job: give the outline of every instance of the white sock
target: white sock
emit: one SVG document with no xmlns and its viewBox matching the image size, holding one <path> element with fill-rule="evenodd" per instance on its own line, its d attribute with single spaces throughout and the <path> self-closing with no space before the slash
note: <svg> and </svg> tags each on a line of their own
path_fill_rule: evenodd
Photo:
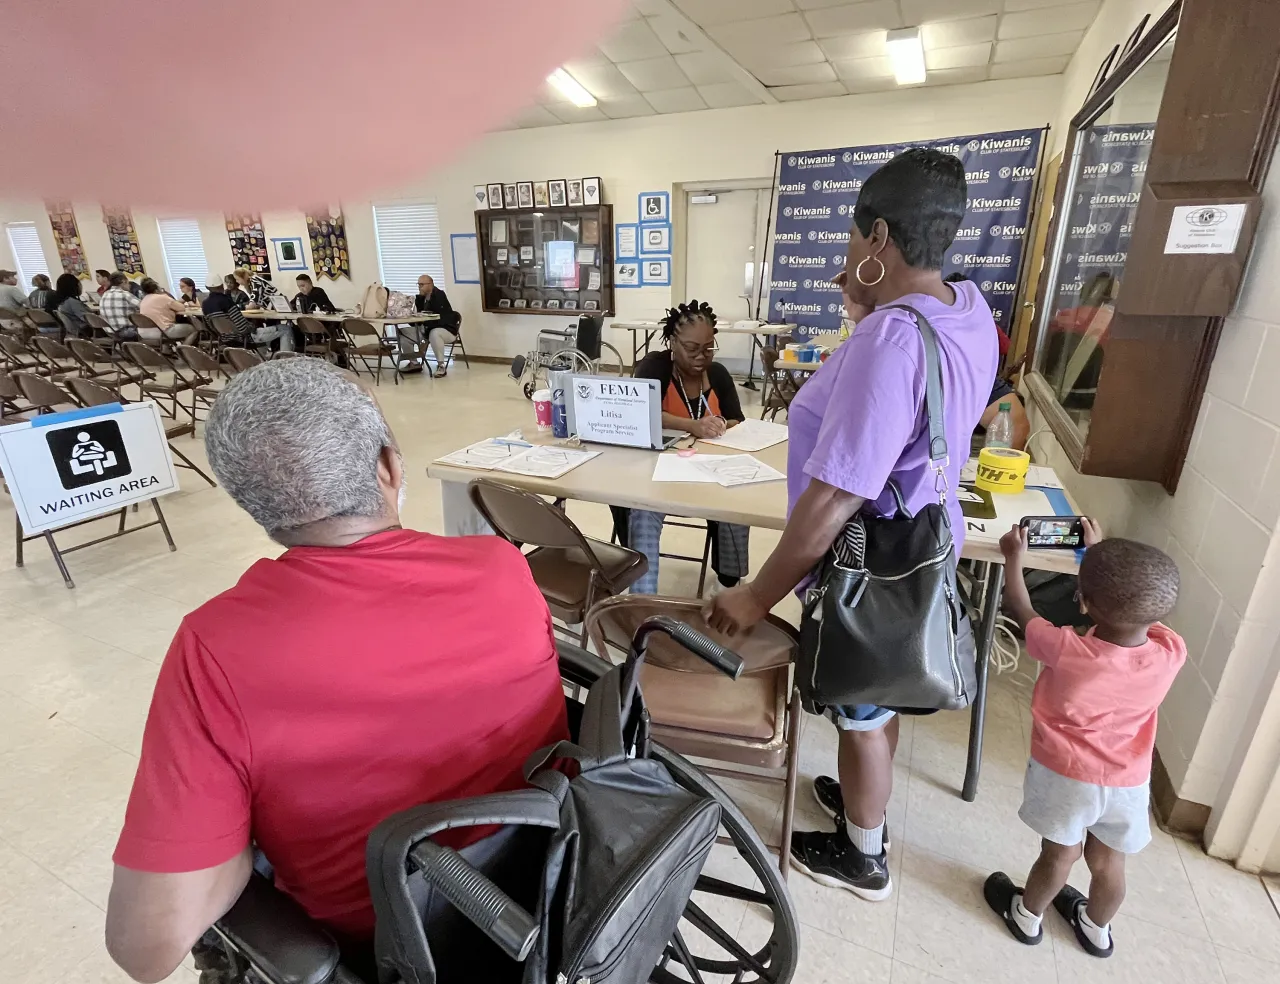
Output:
<svg viewBox="0 0 1280 984">
<path fill-rule="evenodd" d="M 1087 938 L 1099 949 L 1106 949 L 1110 944 L 1110 936 L 1109 923 L 1099 927 L 1087 916 L 1087 908 L 1084 904 L 1079 909 L 1079 918 L 1081 927 Z"/>
<path fill-rule="evenodd" d="M 849 821 L 845 825 L 846 835 L 855 848 L 865 855 L 877 857 L 883 852 L 884 821 L 878 826 L 868 829 L 859 827 Z"/>
<path fill-rule="evenodd" d="M 1015 894 L 1011 908 L 1011 914 L 1014 921 L 1022 932 L 1029 937 L 1034 937 L 1040 932 L 1042 917 L 1035 914 L 1026 909 L 1023 903 L 1023 893 L 1019 892 Z"/>
</svg>

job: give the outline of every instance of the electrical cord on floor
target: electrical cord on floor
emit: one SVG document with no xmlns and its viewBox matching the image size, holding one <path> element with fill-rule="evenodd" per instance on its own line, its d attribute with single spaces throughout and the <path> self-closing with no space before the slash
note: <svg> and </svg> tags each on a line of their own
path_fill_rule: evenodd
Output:
<svg viewBox="0 0 1280 984">
<path fill-rule="evenodd" d="M 991 650 L 989 658 L 991 669 L 998 675 L 1006 673 L 1017 673 L 1021 650 L 1019 641 L 1014 631 L 1016 624 L 1012 619 L 1003 614 L 998 614 L 995 623 Z"/>
</svg>

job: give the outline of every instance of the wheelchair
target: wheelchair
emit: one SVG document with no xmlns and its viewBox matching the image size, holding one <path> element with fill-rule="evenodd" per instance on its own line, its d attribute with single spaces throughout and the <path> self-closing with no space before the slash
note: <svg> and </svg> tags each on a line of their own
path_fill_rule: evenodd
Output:
<svg viewBox="0 0 1280 984">
<path fill-rule="evenodd" d="M 788 984 L 796 969 L 799 945 L 798 919 L 776 863 L 734 801 L 711 779 L 685 759 L 649 739 L 648 715 L 636 682 L 647 635 L 661 630 L 734 678 L 742 660 L 684 624 L 659 615 L 638 628 L 626 663 L 617 666 L 568 643 L 557 642 L 561 680 L 574 695 L 601 682 L 584 704 L 566 697 L 571 742 L 601 748 L 595 736 L 610 729 L 622 739 L 611 759 L 616 767 L 656 770 L 677 794 L 712 816 L 697 869 L 689 870 L 664 924 L 675 928 L 647 934 L 633 928 L 614 949 L 634 947 L 629 973 L 585 964 L 562 963 L 573 924 L 555 921 L 566 897 L 579 894 L 579 909 L 595 922 L 620 899 L 615 887 L 602 898 L 591 885 L 567 880 L 556 865 L 555 834 L 506 820 L 544 790 L 534 789 L 422 806 L 395 815 L 374 829 L 367 846 L 367 866 L 376 919 L 373 952 L 342 952 L 334 938 L 266 878 L 256 873 L 234 906 L 213 927 L 232 972 L 219 978 L 269 984 L 515 984 L 628 984 L 646 979 L 657 984 L 700 984 L 711 979 L 739 984 Z M 624 823 L 606 809 L 594 831 L 574 832 L 577 855 L 611 861 L 629 851 L 644 864 L 624 882 L 630 888 L 669 877 L 648 844 L 625 843 Z M 496 832 L 455 852 L 430 840 L 435 832 L 480 824 L 499 825 Z M 657 899 L 617 919 L 622 928 L 659 925 L 651 917 Z M 546 759 L 565 757 L 564 747 L 583 753 L 578 744 L 562 743 L 547 752 Z M 598 693 L 612 693 L 614 714 L 602 711 Z M 737 855 L 714 851 L 711 840 L 730 846 Z M 610 773 L 603 784 L 613 790 L 617 773 Z M 559 772 L 552 777 L 565 787 L 570 782 Z"/>
<path fill-rule="evenodd" d="M 568 329 L 545 329 L 538 332 L 535 349 L 513 359 L 510 376 L 520 382 L 525 397 L 531 400 L 535 392 L 548 386 L 547 372 L 552 371 L 566 371 L 578 374 L 611 374 L 620 376 L 624 374 L 622 358 L 616 348 L 601 339 L 603 319 L 597 316 L 582 315 L 576 326 L 571 325 Z"/>
</svg>

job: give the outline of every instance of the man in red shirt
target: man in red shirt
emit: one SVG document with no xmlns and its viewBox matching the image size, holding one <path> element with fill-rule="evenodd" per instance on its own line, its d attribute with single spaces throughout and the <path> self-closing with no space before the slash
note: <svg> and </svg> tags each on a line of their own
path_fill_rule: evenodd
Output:
<svg viewBox="0 0 1280 984">
<path fill-rule="evenodd" d="M 225 489 L 287 551 L 277 559 L 257 561 L 235 586 L 185 617 L 157 679 L 137 772 L 118 848 L 106 922 L 107 946 L 116 963 L 138 981 L 160 981 L 175 969 L 196 941 L 236 900 L 251 873 L 251 844 L 261 849 L 274 866 L 276 883 L 345 941 L 369 940 L 374 925 L 363 854 L 368 834 L 382 819 L 411 806 L 520 788 L 522 763 L 533 750 L 568 736 L 549 612 L 518 549 L 495 537 L 444 538 L 402 529 L 398 518 L 404 467 L 387 424 L 369 393 L 320 359 L 271 361 L 236 376 L 213 405 L 205 432 L 209 462 Z"/>
</svg>

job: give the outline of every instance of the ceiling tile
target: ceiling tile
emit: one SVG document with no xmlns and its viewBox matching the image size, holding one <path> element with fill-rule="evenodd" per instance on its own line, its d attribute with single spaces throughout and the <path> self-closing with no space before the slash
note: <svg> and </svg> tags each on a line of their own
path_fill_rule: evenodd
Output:
<svg viewBox="0 0 1280 984">
<path fill-rule="evenodd" d="M 844 82 L 846 88 L 850 94 L 863 94 L 877 92 L 889 91 L 899 88 L 896 82 L 892 77 L 884 78 L 851 79 Z"/>
<path fill-rule="evenodd" d="M 997 42 L 993 61 L 1000 62 L 1015 61 L 1074 54 L 1084 34 L 1083 30 L 1073 32 Z"/>
<path fill-rule="evenodd" d="M 1070 59 L 1069 55 L 1007 62 L 995 62 L 990 67 L 990 78 L 995 79 L 1015 78 L 1052 75 L 1060 74 L 1065 71 Z"/>
<path fill-rule="evenodd" d="M 937 71 L 929 70 L 924 85 L 929 86 L 960 84 L 985 81 L 988 77 L 989 69 L 987 65 L 972 67 L 962 67 Z"/>
<path fill-rule="evenodd" d="M 724 82 L 708 85 L 698 85 L 698 92 L 709 107 L 714 108 L 725 108 L 749 105 L 756 105 L 761 102 L 760 98 L 737 83 L 733 82 Z"/>
<path fill-rule="evenodd" d="M 841 35 L 902 27 L 904 24 L 896 0 L 866 0 L 868 1 L 808 11 L 805 16 L 816 37 L 832 37 Z"/>
<path fill-rule="evenodd" d="M 927 22 L 955 20 L 985 15 L 1001 13 L 1003 6 L 1003 0 L 901 0 L 904 19 L 908 25 L 921 25 Z"/>
<path fill-rule="evenodd" d="M 1080 2 L 1080 0 L 1005 0 L 1005 11 L 1010 12 L 1016 12 L 1033 9 L 1040 9 L 1057 6 L 1062 6 Z"/>
<path fill-rule="evenodd" d="M 646 21 L 642 19 L 623 23 L 611 37 L 599 43 L 598 47 L 612 62 L 632 61 L 661 56 L 668 53 L 665 46 L 652 31 Z"/>
<path fill-rule="evenodd" d="M 723 55 L 709 52 L 692 53 L 676 55 L 675 60 L 688 79 L 696 85 L 708 85 L 731 81 L 733 74 Z"/>
<path fill-rule="evenodd" d="M 694 40 L 693 36 L 685 31 L 675 18 L 667 18 L 655 17 L 648 20 L 650 28 L 663 43 L 668 51 L 674 54 L 694 52 L 702 50 L 702 45 Z"/>
<path fill-rule="evenodd" d="M 848 94 L 845 88 L 840 82 L 829 82 L 814 84 L 776 87 L 769 90 L 779 101 L 796 101 L 841 96 Z"/>
<path fill-rule="evenodd" d="M 808 40 L 811 36 L 808 26 L 798 12 L 785 15 L 732 22 L 710 28 L 707 33 L 715 40 L 726 46 L 741 46 L 761 49 L 771 44 L 778 44 Z"/>
<path fill-rule="evenodd" d="M 620 63 L 618 69 L 634 87 L 642 92 L 647 92 L 688 86 L 689 82 L 671 55 L 665 55 L 661 57 Z"/>
<path fill-rule="evenodd" d="M 995 40 L 998 18 L 994 15 L 961 20 L 930 23 L 922 25 L 922 35 L 926 50 L 965 45 Z"/>
<path fill-rule="evenodd" d="M 1001 19 L 998 36 L 1000 40 L 1013 39 L 1087 29 L 1097 15 L 1098 7 L 1096 3 L 1088 2 L 1008 14 Z"/>
<path fill-rule="evenodd" d="M 643 95 L 636 94 L 615 99 L 600 101 L 599 107 L 608 118 L 615 119 L 654 115 L 655 111 Z"/>
<path fill-rule="evenodd" d="M 682 88 L 665 90 L 647 93 L 646 97 L 655 110 L 660 113 L 677 113 L 707 109 L 706 104 L 695 87 L 689 86 Z"/>
<path fill-rule="evenodd" d="M 978 44 L 945 48 L 926 51 L 926 65 L 929 71 L 959 69 L 981 66 L 985 66 L 989 63 L 993 45 L 990 41 Z"/>
<path fill-rule="evenodd" d="M 550 112 L 562 122 L 567 123 L 590 122 L 606 119 L 605 114 L 597 107 L 578 107 L 567 102 L 548 107 Z"/>
<path fill-rule="evenodd" d="M 836 80 L 836 73 L 828 62 L 815 63 L 817 64 L 786 67 L 772 68 L 755 73 L 758 79 L 767 86 L 771 87 L 832 82 Z"/>
<path fill-rule="evenodd" d="M 693 21 L 703 27 L 711 26 L 793 12 L 794 8 L 792 0 L 675 0 L 676 5 Z"/>
<path fill-rule="evenodd" d="M 517 114 L 512 123 L 519 127 L 533 127 L 553 125 L 558 125 L 561 121 L 543 106 L 532 106 L 524 109 Z"/>
<path fill-rule="evenodd" d="M 840 79 L 846 81 L 860 81 L 869 79 L 892 78 L 893 74 L 891 62 L 887 56 L 881 56 L 874 58 L 850 60 L 833 62 L 834 67 Z"/>
<path fill-rule="evenodd" d="M 826 57 L 819 45 L 813 41 L 805 41 L 796 43 L 756 48 L 730 48 L 731 52 L 740 63 L 753 71 L 779 67 L 786 67 L 824 62 Z"/>
<path fill-rule="evenodd" d="M 598 99 L 612 98 L 635 94 L 635 88 L 614 64 L 605 61 L 597 63 L 585 63 L 577 62 L 565 65 L 566 70 L 594 96 Z"/>
<path fill-rule="evenodd" d="M 874 57 L 884 54 L 886 33 L 883 29 L 866 33 L 853 34 L 821 39 L 817 42 L 822 50 L 830 59 L 835 60 Z"/>
</svg>

